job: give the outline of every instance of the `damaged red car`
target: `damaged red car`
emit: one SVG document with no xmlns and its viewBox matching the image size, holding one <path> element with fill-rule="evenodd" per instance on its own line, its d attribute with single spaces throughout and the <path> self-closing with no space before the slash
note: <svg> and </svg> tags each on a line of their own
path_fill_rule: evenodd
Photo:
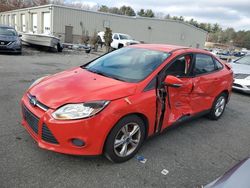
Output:
<svg viewBox="0 0 250 188">
<path fill-rule="evenodd" d="M 102 56 L 82 66 L 41 78 L 34 82 L 24 95 L 21 101 L 22 113 L 22 124 L 33 138 L 37 141 L 39 147 L 61 153 L 77 155 L 97 155 L 104 154 L 110 160 L 114 162 L 123 162 L 134 156 L 148 137 L 161 133 L 164 129 L 194 117 L 206 114 L 211 119 L 216 120 L 221 117 L 230 98 L 233 80 L 233 74 L 231 68 L 207 51 L 197 49 L 166 45 L 138 44 L 117 50 Z"/>
</svg>

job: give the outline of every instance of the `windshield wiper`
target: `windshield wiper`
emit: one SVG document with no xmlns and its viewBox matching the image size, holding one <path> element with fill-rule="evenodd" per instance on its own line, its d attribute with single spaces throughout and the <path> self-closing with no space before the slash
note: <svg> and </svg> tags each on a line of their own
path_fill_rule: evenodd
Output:
<svg viewBox="0 0 250 188">
<path fill-rule="evenodd" d="M 124 81 L 126 80 L 121 79 L 111 75 L 107 74 L 106 74 L 95 69 L 91 69 L 87 68 L 85 69 L 96 74 L 104 76 L 110 78 L 121 81 L 125 82 Z"/>
</svg>

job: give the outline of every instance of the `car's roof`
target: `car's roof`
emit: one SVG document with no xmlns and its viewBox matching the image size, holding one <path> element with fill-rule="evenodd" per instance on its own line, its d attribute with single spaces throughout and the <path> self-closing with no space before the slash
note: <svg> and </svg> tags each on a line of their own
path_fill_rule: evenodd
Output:
<svg viewBox="0 0 250 188">
<path fill-rule="evenodd" d="M 193 48 L 189 47 L 173 45 L 163 44 L 136 44 L 129 47 L 141 48 L 143 48 L 147 49 L 161 51 L 170 53 L 168 52 L 171 52 L 181 50 L 186 50 L 190 52 L 197 52 L 208 53 L 207 51 L 200 49 Z"/>
<path fill-rule="evenodd" d="M 128 34 L 122 33 L 112 33 L 114 34 L 123 35 L 127 35 L 130 36 Z"/>
</svg>

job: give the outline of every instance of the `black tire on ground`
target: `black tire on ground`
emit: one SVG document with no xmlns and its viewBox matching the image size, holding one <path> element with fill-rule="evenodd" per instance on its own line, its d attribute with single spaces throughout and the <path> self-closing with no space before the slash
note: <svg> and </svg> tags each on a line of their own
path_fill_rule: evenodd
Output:
<svg viewBox="0 0 250 188">
<path fill-rule="evenodd" d="M 124 45 L 123 44 L 119 44 L 118 47 L 118 49 L 123 47 Z"/>
<path fill-rule="evenodd" d="M 57 50 L 58 52 L 62 52 L 63 49 L 59 43 L 57 45 Z"/>
<path fill-rule="evenodd" d="M 104 149 L 104 153 L 106 157 L 107 158 L 111 161 L 117 163 L 125 162 L 126 161 L 133 157 L 138 151 L 142 145 L 145 138 L 145 132 L 146 132 L 144 123 L 142 119 L 135 115 L 131 115 L 121 119 L 113 128 L 109 134 L 106 141 Z M 138 134 L 139 136 L 139 132 L 138 132 L 133 136 L 137 136 L 137 141 L 138 139 L 137 146 L 129 152 L 129 148 L 130 149 L 133 148 L 133 144 L 129 145 L 130 142 L 126 139 L 125 138 L 127 145 L 128 155 L 124 156 L 120 156 L 117 154 L 117 150 L 115 150 L 115 141 L 121 132 L 122 135 L 123 133 L 123 129 L 127 124 L 129 127 L 129 124 L 135 124 L 138 128 L 139 126 L 140 136 L 139 138 Z M 121 147 L 122 149 L 123 145 L 122 145 L 118 147 Z M 128 133 L 130 133 L 133 131 L 131 130 L 132 131 Z M 127 131 L 129 129 L 128 127 Z M 132 140 L 135 138 L 131 139 Z"/>
<path fill-rule="evenodd" d="M 85 50 L 86 53 L 90 53 L 91 49 L 91 48 Z"/>
<path fill-rule="evenodd" d="M 217 120 L 223 115 L 227 102 L 227 94 L 225 93 L 223 93 L 221 94 L 215 98 L 214 102 L 210 111 L 208 115 L 206 116 L 210 119 L 213 120 Z M 218 112 L 218 107 L 223 107 L 219 110 Z M 220 103 L 222 104 L 219 104 Z"/>
</svg>

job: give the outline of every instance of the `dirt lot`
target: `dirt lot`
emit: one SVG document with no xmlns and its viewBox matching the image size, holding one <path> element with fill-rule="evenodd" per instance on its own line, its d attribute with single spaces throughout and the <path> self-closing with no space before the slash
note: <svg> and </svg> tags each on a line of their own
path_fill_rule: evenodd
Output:
<svg viewBox="0 0 250 188">
<path fill-rule="evenodd" d="M 139 163 L 135 158 L 123 164 L 112 164 L 103 157 L 81 157 L 65 155 L 39 149 L 36 144 L 20 124 L 20 107 L 19 102 L 24 92 L 35 79 L 48 74 L 53 74 L 72 67 L 81 65 L 100 55 L 102 53 L 90 54 L 83 52 L 66 51 L 62 53 L 49 53 L 26 49 L 22 56 L 10 55 L 0 55 L 0 158 L 0 183 L 1 187 L 110 187 L 193 187 L 201 184 L 205 184 L 216 178 L 237 162 L 250 155 L 250 107 L 249 109 L 250 96 L 238 93 L 233 93 L 224 115 L 219 121 L 211 121 L 205 118 L 200 118 L 172 129 L 157 137 L 149 139 L 138 153 L 147 158 L 146 164 Z M 170 172 L 165 176 L 161 174 L 162 169 L 166 169 Z"/>
</svg>

